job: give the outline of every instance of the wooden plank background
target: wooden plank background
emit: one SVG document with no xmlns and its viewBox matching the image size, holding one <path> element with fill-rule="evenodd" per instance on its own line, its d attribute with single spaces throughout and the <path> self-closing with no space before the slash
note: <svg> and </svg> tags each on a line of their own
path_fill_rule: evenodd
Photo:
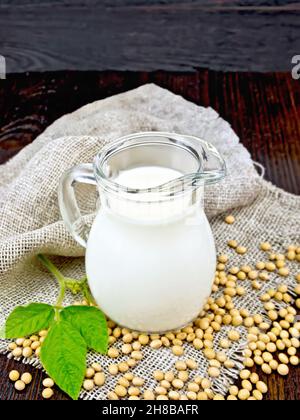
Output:
<svg viewBox="0 0 300 420">
<path fill-rule="evenodd" d="M 103 1 L 91 0 L 41 0 L 3 0 L 0 6 L 0 54 L 7 58 L 7 72 L 66 70 L 105 70 L 109 69 L 149 71 L 163 69 L 167 70 L 190 71 L 198 67 L 223 70 L 263 71 L 291 70 L 291 57 L 300 52 L 300 2 L 286 0 L 246 1 L 222 0 L 107 0 Z"/>
</svg>

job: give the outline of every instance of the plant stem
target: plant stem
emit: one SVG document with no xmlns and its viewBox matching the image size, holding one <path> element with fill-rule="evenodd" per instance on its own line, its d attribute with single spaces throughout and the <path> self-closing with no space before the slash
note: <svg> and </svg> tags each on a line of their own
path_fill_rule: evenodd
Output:
<svg viewBox="0 0 300 420">
<path fill-rule="evenodd" d="M 65 283 L 64 281 L 61 285 L 60 283 L 60 289 L 58 297 L 55 305 L 58 306 L 62 306 L 63 300 L 64 300 L 65 292 Z"/>
<path fill-rule="evenodd" d="M 57 323 L 60 319 L 60 310 L 56 307 L 54 307 L 55 313 L 55 320 Z"/>
<path fill-rule="evenodd" d="M 56 306 L 61 306 L 65 295 L 65 278 L 62 274 L 57 268 L 45 255 L 39 253 L 38 258 L 45 267 L 51 272 L 58 282 L 60 289 L 58 298 L 56 302 Z"/>
<path fill-rule="evenodd" d="M 58 297 L 55 305 L 56 313 L 56 317 L 59 317 L 59 308 L 61 308 L 65 296 L 66 288 L 70 289 L 75 295 L 80 290 L 89 304 L 96 304 L 89 290 L 87 282 L 87 275 L 78 280 L 72 278 L 68 278 L 64 276 L 52 262 L 43 254 L 39 254 L 38 257 L 39 260 L 56 279 L 58 283 L 60 288 Z"/>
<path fill-rule="evenodd" d="M 84 295 L 86 299 L 89 304 L 93 304 L 95 305 L 96 303 L 92 295 L 89 290 L 87 283 L 87 279 L 86 281 L 82 286 L 82 290 Z"/>
</svg>

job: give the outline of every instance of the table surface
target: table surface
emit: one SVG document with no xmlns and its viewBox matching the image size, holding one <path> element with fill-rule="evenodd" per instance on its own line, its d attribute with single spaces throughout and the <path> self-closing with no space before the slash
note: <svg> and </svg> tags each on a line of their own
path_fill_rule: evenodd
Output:
<svg viewBox="0 0 300 420">
<path fill-rule="evenodd" d="M 21 0 L 1 0 L 0 11 L 0 54 L 4 56 L 7 62 L 7 72 L 48 71 L 69 69 L 74 70 L 158 70 L 190 70 L 201 66 L 217 70 L 238 70 L 265 71 L 290 70 L 292 57 L 299 53 L 300 37 L 300 4 L 295 0 L 100 0 Z"/>
<path fill-rule="evenodd" d="M 0 81 L 0 164 L 5 162 L 33 140 L 50 124 L 62 115 L 68 113 L 89 102 L 131 89 L 146 83 L 153 82 L 198 104 L 212 107 L 218 111 L 223 118 L 230 122 L 243 143 L 251 153 L 254 160 L 260 162 L 266 169 L 266 178 L 278 186 L 294 194 L 300 194 L 300 80 L 293 80 L 290 73 L 225 73 L 201 70 L 190 73 L 142 72 L 62 72 L 9 75 L 6 81 Z M 0 355 L 0 399 L 41 399 L 43 372 Z M 269 377 L 259 372 L 261 376 L 269 385 L 268 399 L 277 400 L 300 400 L 300 368 L 292 368 L 289 377 L 285 379 L 276 374 Z M 15 367 L 21 372 L 30 371 L 33 376 L 33 382 L 25 392 L 19 393 L 14 390 L 13 386 L 8 380 L 8 372 Z M 53 399 L 68 399 L 57 389 Z"/>
</svg>

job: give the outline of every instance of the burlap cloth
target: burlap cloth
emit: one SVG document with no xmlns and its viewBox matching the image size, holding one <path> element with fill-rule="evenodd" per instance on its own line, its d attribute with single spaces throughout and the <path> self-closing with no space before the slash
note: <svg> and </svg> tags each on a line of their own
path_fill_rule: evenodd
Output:
<svg viewBox="0 0 300 420">
<path fill-rule="evenodd" d="M 264 181 L 258 174 L 247 150 L 239 143 L 239 139 L 226 121 L 222 120 L 214 110 L 197 106 L 155 85 L 147 85 L 135 90 L 87 105 L 73 113 L 64 116 L 54 123 L 30 145 L 26 147 L 15 157 L 0 168 L 0 286 L 1 326 L 11 310 L 17 305 L 38 301 L 54 303 L 57 293 L 56 283 L 36 262 L 34 258 L 39 252 L 56 256 L 55 261 L 67 275 L 77 277 L 84 275 L 84 250 L 74 242 L 61 220 L 57 202 L 57 189 L 59 178 L 65 170 L 76 164 L 91 161 L 103 144 L 127 134 L 140 131 L 165 131 L 196 135 L 214 144 L 227 161 L 228 177 L 219 184 L 206 189 L 205 202 L 206 212 L 210 219 L 219 252 L 224 252 L 230 256 L 232 265 L 244 263 L 252 264 L 258 260 L 264 260 L 266 255 L 257 248 L 260 241 L 269 240 L 277 251 L 282 251 L 286 245 L 299 242 L 300 214 L 300 198 L 287 193 Z M 176 358 L 172 354 L 170 349 L 153 350 L 147 347 L 144 351 L 144 358 L 133 371 L 147 380 L 145 387 L 154 387 L 155 383 L 150 377 L 154 369 L 172 370 Z M 242 354 L 247 332 L 241 327 L 242 338 L 228 352 L 228 356 L 236 362 L 236 367 L 230 370 L 222 368 L 220 377 L 212 382 L 214 390 L 224 394 L 242 367 Z M 265 283 L 261 291 L 253 291 L 250 282 L 243 282 L 247 290 L 246 296 L 237 299 L 236 305 L 247 309 L 252 313 L 265 313 L 258 295 L 284 281 L 273 273 L 270 281 Z M 118 378 L 109 375 L 105 385 L 90 392 L 83 391 L 81 397 L 105 399 L 109 390 L 113 389 Z M 206 377 L 208 364 L 201 351 L 195 350 L 192 346 L 185 344 L 185 357 L 190 356 L 199 361 L 199 369 L 194 373 Z M 79 195 L 87 213 L 93 212 L 95 197 L 94 189 L 80 189 Z M 228 239 L 234 239 L 248 247 L 249 251 L 243 258 L 227 248 Z M 112 359 L 89 352 L 88 362 L 99 361 L 106 371 Z M 295 284 L 294 274 L 298 264 L 292 263 L 290 276 L 284 280 L 291 290 Z M 236 216 L 236 224 L 229 226 L 224 223 L 224 213 L 229 211 Z M 1 340 L 0 351 L 6 352 L 7 341 Z M 22 360 L 40 367 L 37 359 Z M 224 338 L 228 330 L 225 326 L 218 335 Z M 70 303 L 75 297 L 69 296 Z M 215 339 L 216 346 L 220 339 Z"/>
</svg>

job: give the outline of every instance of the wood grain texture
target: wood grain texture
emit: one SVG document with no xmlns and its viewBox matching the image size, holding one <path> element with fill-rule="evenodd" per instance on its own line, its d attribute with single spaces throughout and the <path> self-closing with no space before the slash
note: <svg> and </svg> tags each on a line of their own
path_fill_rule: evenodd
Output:
<svg viewBox="0 0 300 420">
<path fill-rule="evenodd" d="M 229 121 L 245 145 L 252 154 L 253 158 L 265 166 L 267 179 L 295 194 L 300 194 L 300 81 L 293 80 L 289 73 L 258 74 L 252 73 L 228 73 L 205 71 L 199 71 L 191 74 L 158 72 L 151 73 L 139 72 L 73 72 L 20 75 L 14 75 L 0 82 L 0 163 L 12 156 L 34 138 L 51 123 L 65 113 L 70 112 L 89 102 L 133 88 L 145 83 L 154 82 L 184 96 L 188 99 L 206 106 L 211 106 L 219 112 L 222 117 Z"/>
<path fill-rule="evenodd" d="M 42 400 L 42 391 L 44 388 L 41 382 L 48 376 L 39 369 L 37 369 L 29 365 L 26 365 L 9 359 L 5 356 L 1 355 L 0 358 L 0 400 Z M 17 369 L 21 374 L 26 372 L 30 372 L 32 376 L 32 382 L 24 391 L 20 392 L 15 390 L 13 383 L 9 380 L 8 376 L 9 372 L 14 369 Z M 68 396 L 63 393 L 55 386 L 53 389 L 54 393 L 53 400 L 70 400 Z"/>
<path fill-rule="evenodd" d="M 200 82 L 202 87 L 201 92 L 200 102 L 210 106 L 217 110 L 223 118 L 229 121 L 245 146 L 250 152 L 254 160 L 262 164 L 266 170 L 266 178 L 270 180 L 276 185 L 296 194 L 300 194 L 300 81 L 293 80 L 289 74 L 280 73 L 266 74 L 242 73 L 229 74 L 209 72 L 206 78 L 201 78 Z"/>
<path fill-rule="evenodd" d="M 300 3 L 293 1 L 274 1 L 178 0 L 161 1 L 131 0 L 106 1 L 102 2 L 90 0 L 62 1 L 31 1 L 19 2 L 6 0 L 0 7 L 0 54 L 7 59 L 7 72 L 66 70 L 104 70 L 108 69 L 140 71 L 150 71 L 159 69 L 178 71 L 190 71 L 197 67 L 221 70 L 266 71 L 291 70 L 291 58 L 300 51 Z"/>
<path fill-rule="evenodd" d="M 3 163 L 30 142 L 57 118 L 89 102 L 122 92 L 149 82 L 154 82 L 198 104 L 215 108 L 222 116 L 229 121 L 240 137 L 242 142 L 250 151 L 254 160 L 261 162 L 266 168 L 266 177 L 277 185 L 293 193 L 300 194 L 300 81 L 293 80 L 289 73 L 272 73 L 268 74 L 246 73 L 226 73 L 201 70 L 193 73 L 138 72 L 61 72 L 40 74 L 12 75 L 5 81 L 0 81 L 0 159 Z M 0 355 L 0 399 L 41 399 L 43 372 L 17 362 Z M 269 377 L 258 371 L 261 376 L 269 385 L 268 400 L 300 400 L 300 368 L 292 368 L 288 379 L 275 374 Z M 14 368 L 23 371 L 30 371 L 34 376 L 33 384 L 27 388 L 26 392 L 18 393 L 8 379 L 8 372 Z M 56 390 L 54 399 L 68 399 L 64 394 Z"/>
</svg>

